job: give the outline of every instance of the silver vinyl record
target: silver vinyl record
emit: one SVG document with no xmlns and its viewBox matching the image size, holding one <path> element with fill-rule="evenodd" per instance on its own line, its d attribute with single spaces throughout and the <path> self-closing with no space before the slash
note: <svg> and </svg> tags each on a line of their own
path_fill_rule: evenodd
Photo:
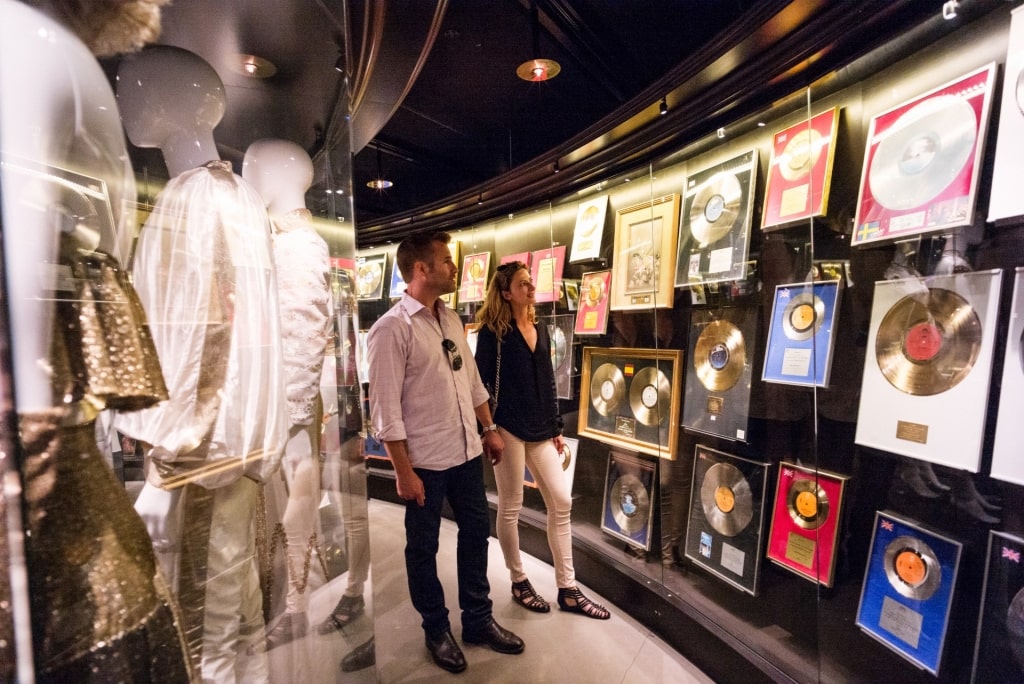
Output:
<svg viewBox="0 0 1024 684">
<path fill-rule="evenodd" d="M 886 548 L 884 556 L 884 566 L 886 575 L 890 583 L 898 593 L 907 598 L 923 601 L 931 597 L 940 586 L 942 571 L 937 557 L 932 549 L 922 540 L 916 537 L 905 535 L 892 540 Z"/>
<path fill-rule="evenodd" d="M 551 344 L 551 352 L 552 366 L 556 371 L 561 368 L 567 356 L 567 343 L 566 336 L 563 330 L 556 325 L 552 324 L 548 324 L 549 335 Z"/>
<path fill-rule="evenodd" d="M 904 210 L 920 206 L 940 194 L 959 174 L 971 156 L 977 136 L 977 124 L 973 108 L 963 98 L 951 95 L 941 95 L 924 100 L 903 113 L 881 136 L 869 169 L 868 181 L 872 195 L 883 206 L 892 210 Z"/>
<path fill-rule="evenodd" d="M 753 518 L 753 501 L 750 486 L 740 470 L 728 463 L 717 463 L 707 470 L 701 483 L 700 498 L 705 517 L 713 529 L 726 536 L 732 537 L 743 531 Z"/>
<path fill-rule="evenodd" d="M 1020 667 L 1024 669 L 1024 587 L 1016 592 L 1007 609 L 1006 626 L 1009 637 L 1008 642 L 1015 659 Z"/>
<path fill-rule="evenodd" d="M 783 330 L 787 338 L 797 341 L 802 341 L 812 338 L 820 329 L 823 323 L 826 311 L 824 302 L 812 292 L 801 292 L 790 299 L 784 310 L 782 317 Z"/>
<path fill-rule="evenodd" d="M 743 197 L 743 189 L 735 174 L 730 172 L 722 172 L 717 174 L 697 189 L 689 213 L 689 226 L 692 234 L 702 248 L 716 242 L 730 233 L 739 218 Z"/>
<path fill-rule="evenodd" d="M 659 369 L 653 366 L 649 366 L 637 372 L 630 384 L 629 399 L 634 416 L 642 423 L 649 426 L 656 426 L 668 419 L 671 396 L 671 386 L 665 374 Z"/>
<path fill-rule="evenodd" d="M 625 379 L 618 367 L 611 363 L 604 363 L 592 374 L 590 386 L 590 398 L 593 406 L 602 416 L 610 416 L 618 407 L 625 395 Z"/>
<path fill-rule="evenodd" d="M 626 473 L 622 475 L 613 482 L 610 492 L 610 504 L 613 518 L 619 526 L 621 530 L 627 534 L 632 534 L 641 530 L 647 521 L 650 497 L 641 480 L 634 475 Z"/>
</svg>

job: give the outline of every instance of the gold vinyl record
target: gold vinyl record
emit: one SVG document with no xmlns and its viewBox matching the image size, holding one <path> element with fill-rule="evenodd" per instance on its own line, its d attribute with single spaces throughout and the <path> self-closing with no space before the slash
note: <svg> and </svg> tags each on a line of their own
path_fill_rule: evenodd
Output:
<svg viewBox="0 0 1024 684">
<path fill-rule="evenodd" d="M 884 565 L 887 578 L 896 591 L 903 596 L 917 600 L 925 600 L 931 597 L 941 584 L 941 567 L 937 557 L 930 547 L 921 539 L 911 536 L 901 536 L 889 542 L 884 555 Z"/>
<path fill-rule="evenodd" d="M 637 372 L 630 384 L 629 399 L 634 416 L 642 423 L 649 426 L 657 426 L 667 418 L 671 397 L 671 386 L 665 374 L 659 369 L 653 366 L 649 366 Z"/>
<path fill-rule="evenodd" d="M 784 332 L 787 338 L 797 341 L 802 341 L 812 338 L 820 329 L 825 317 L 825 303 L 811 291 L 800 293 L 790 299 L 783 312 L 782 321 Z"/>
<path fill-rule="evenodd" d="M 551 357 L 553 367 L 556 371 L 562 367 L 567 355 L 567 343 L 564 331 L 556 325 L 550 323 L 548 326 L 551 345 Z"/>
<path fill-rule="evenodd" d="M 623 474 L 613 482 L 610 493 L 610 502 L 613 518 L 623 532 L 630 534 L 640 531 L 647 521 L 650 498 L 649 494 L 640 479 L 631 474 Z"/>
<path fill-rule="evenodd" d="M 358 266 L 357 272 L 356 285 L 357 294 L 363 296 L 369 295 L 375 292 L 381 283 L 383 274 L 381 266 L 379 262 L 368 262 Z"/>
<path fill-rule="evenodd" d="M 719 240 L 728 234 L 739 218 L 743 197 L 743 190 L 737 177 L 732 172 L 723 172 L 715 175 L 707 182 L 698 188 L 694 197 L 689 214 L 689 225 L 692 234 L 702 248 Z"/>
<path fill-rule="evenodd" d="M 904 210 L 920 206 L 937 196 L 957 177 L 971 156 L 977 136 L 977 124 L 974 110 L 966 100 L 958 96 L 942 95 L 924 100 L 903 113 L 881 136 L 869 169 L 868 180 L 872 195 L 883 206 L 892 210 Z"/>
<path fill-rule="evenodd" d="M 779 158 L 778 169 L 785 180 L 794 181 L 802 178 L 808 175 L 820 156 L 822 146 L 820 133 L 812 128 L 806 128 L 795 133 L 785 146 Z"/>
<path fill-rule="evenodd" d="M 597 305 L 605 296 L 605 290 L 604 283 L 601 277 L 593 277 L 586 280 L 581 289 L 582 295 L 586 305 L 592 307 Z"/>
<path fill-rule="evenodd" d="M 621 402 L 625 394 L 625 381 L 622 372 L 613 363 L 603 363 L 592 375 L 590 386 L 590 398 L 593 406 L 602 416 L 610 416 Z"/>
<path fill-rule="evenodd" d="M 710 391 L 725 391 L 734 386 L 742 374 L 746 360 L 745 346 L 742 333 L 736 326 L 726 320 L 718 320 L 710 323 L 700 335 L 696 341 L 694 349 L 694 368 L 702 384 Z"/>
<path fill-rule="evenodd" d="M 563 443 L 563 446 L 559 454 L 562 470 L 567 472 L 572 462 L 572 452 L 568 444 Z"/>
<path fill-rule="evenodd" d="M 710 525 L 721 534 L 732 537 L 743 531 L 753 518 L 753 501 L 750 486 L 740 470 L 728 463 L 717 463 L 707 470 L 701 484 L 701 502 L 705 517 Z"/>
<path fill-rule="evenodd" d="M 884 377 L 896 388 L 908 394 L 919 396 L 935 395 L 953 388 L 970 373 L 979 355 L 982 337 L 982 324 L 976 312 L 965 299 L 955 292 L 940 288 L 929 288 L 925 293 L 909 295 L 896 302 L 884 316 L 879 326 L 875 346 L 877 364 Z"/>
<path fill-rule="evenodd" d="M 787 494 L 787 506 L 790 516 L 796 525 L 807 530 L 813 530 L 819 527 L 828 519 L 829 507 L 829 500 L 826 492 L 815 481 L 808 479 L 800 479 L 794 481 Z"/>
</svg>

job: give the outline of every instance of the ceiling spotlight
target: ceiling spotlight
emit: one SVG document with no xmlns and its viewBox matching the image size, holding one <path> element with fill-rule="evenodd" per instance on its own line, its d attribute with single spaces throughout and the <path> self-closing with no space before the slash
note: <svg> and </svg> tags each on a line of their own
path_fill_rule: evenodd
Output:
<svg viewBox="0 0 1024 684">
<path fill-rule="evenodd" d="M 960 3 L 956 0 L 947 0 L 942 6 L 942 15 L 945 20 L 950 20 L 955 19 L 958 15 L 958 11 Z"/>
<path fill-rule="evenodd" d="M 233 71 L 252 78 L 268 78 L 276 74 L 276 66 L 268 60 L 259 56 L 250 54 L 242 54 L 237 56 Z"/>
<path fill-rule="evenodd" d="M 668 110 L 667 99 L 663 96 L 660 103 L 659 108 L 659 115 L 663 115 L 667 114 Z"/>
<path fill-rule="evenodd" d="M 479 195 L 478 196 L 477 205 L 482 205 L 482 193 Z"/>
<path fill-rule="evenodd" d="M 553 170 L 555 174 L 559 173 L 560 169 L 560 167 L 558 162 L 556 159 L 553 166 Z"/>
<path fill-rule="evenodd" d="M 381 191 L 393 187 L 393 182 L 385 178 L 382 169 L 381 151 L 379 143 L 376 148 L 377 156 L 377 177 L 367 182 L 367 187 Z"/>
<path fill-rule="evenodd" d="M 522 63 L 516 68 L 516 74 L 520 79 L 531 82 L 542 82 L 555 77 L 560 73 L 561 67 L 557 61 L 538 57 Z M 536 3 L 531 1 L 530 5 L 533 55 L 539 55 L 539 21 Z"/>
<path fill-rule="evenodd" d="M 345 69 L 345 60 L 343 54 L 339 54 L 338 58 L 337 58 L 334 66 L 335 70 L 340 73 L 344 73 Z"/>
</svg>

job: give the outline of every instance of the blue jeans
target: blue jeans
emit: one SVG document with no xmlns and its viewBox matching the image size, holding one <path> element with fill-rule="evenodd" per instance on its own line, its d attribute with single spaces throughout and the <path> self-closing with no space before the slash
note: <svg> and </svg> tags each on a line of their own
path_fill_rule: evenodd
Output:
<svg viewBox="0 0 1024 684">
<path fill-rule="evenodd" d="M 457 546 L 457 567 L 459 603 L 462 613 L 463 632 L 482 630 L 490 621 L 492 612 L 487 571 L 490 524 L 483 480 L 482 459 L 478 457 L 444 471 L 414 469 L 425 485 L 425 505 L 421 508 L 414 500 L 406 502 L 405 524 L 406 534 L 405 555 L 409 589 L 413 605 L 422 617 L 422 627 L 428 636 L 435 637 L 451 629 L 442 585 L 438 578 L 436 562 L 443 500 L 447 499 L 458 527 Z"/>
</svg>

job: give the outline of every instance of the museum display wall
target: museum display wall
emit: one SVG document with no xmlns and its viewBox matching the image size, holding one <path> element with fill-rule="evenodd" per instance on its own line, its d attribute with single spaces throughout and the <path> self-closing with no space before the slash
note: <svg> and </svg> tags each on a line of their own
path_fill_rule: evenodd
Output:
<svg viewBox="0 0 1024 684">
<path fill-rule="evenodd" d="M 1019 187 L 1024 120 L 1024 14 L 1007 4 L 899 61 L 886 60 L 886 46 L 763 111 L 704 134 L 656 160 L 526 211 L 449 228 L 461 286 L 448 303 L 462 315 L 472 340 L 474 314 L 497 264 L 516 259 L 531 265 L 539 319 L 549 327 L 559 403 L 568 436 L 563 465 L 574 494 L 573 531 L 577 551 L 597 560 L 599 577 L 581 576 L 588 584 L 643 583 L 684 620 L 698 623 L 770 678 L 799 681 L 1009 681 L 1024 675 L 1023 489 L 1017 409 L 1024 384 L 1021 309 L 1024 293 L 1024 202 Z M 401 295 L 392 245 L 361 247 L 354 267 L 362 333 Z M 544 529 L 543 504 L 527 470 L 525 528 Z M 371 479 L 388 481 L 390 464 L 368 430 Z M 699 658 L 700 643 L 679 645 L 682 654 Z M 643 601 L 636 600 L 633 616 L 644 622 Z"/>
</svg>

